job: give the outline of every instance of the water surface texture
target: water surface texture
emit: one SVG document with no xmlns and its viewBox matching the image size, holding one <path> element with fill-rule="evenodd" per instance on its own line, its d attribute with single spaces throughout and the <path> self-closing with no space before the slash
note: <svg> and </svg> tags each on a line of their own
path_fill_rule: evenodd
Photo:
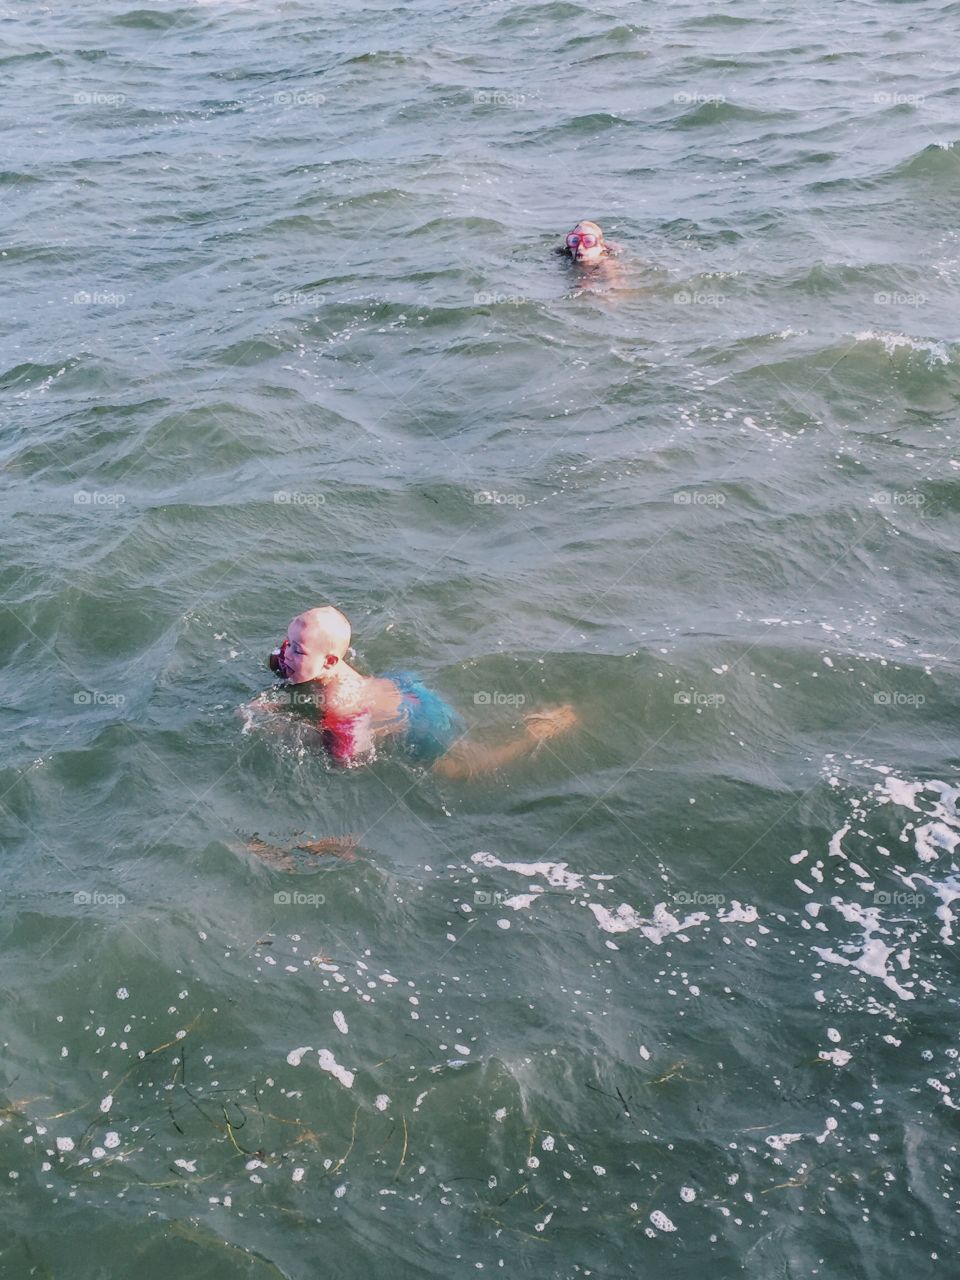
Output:
<svg viewBox="0 0 960 1280">
<path fill-rule="evenodd" d="M 956 2 L 519 3 L 8 3 L 0 11 L 2 510 L 2 986 L 0 1273 L 5 1277 L 278 1278 L 622 1277 L 889 1280 L 956 1273 L 958 1190 L 958 676 L 960 141 Z M 272 684 L 264 659 L 298 609 L 329 600 L 348 612 L 362 669 L 413 668 L 464 712 L 478 736 L 508 737 L 535 705 L 574 702 L 582 726 L 499 776 L 447 782 L 386 753 L 367 769 L 331 771 L 302 719 L 238 712 Z M 578 275 L 552 251 L 578 217 L 596 218 L 623 248 L 615 280 Z M 316 854 L 294 846 L 351 835 L 356 845 Z"/>
</svg>

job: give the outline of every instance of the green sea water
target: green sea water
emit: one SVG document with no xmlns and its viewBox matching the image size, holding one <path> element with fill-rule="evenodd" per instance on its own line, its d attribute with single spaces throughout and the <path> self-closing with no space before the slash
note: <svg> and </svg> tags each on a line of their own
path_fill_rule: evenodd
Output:
<svg viewBox="0 0 960 1280">
<path fill-rule="evenodd" d="M 960 116 L 955 50 L 960 4 L 926 0 L 421 4 L 17 2 L 0 7 L 0 218 L 3 555 L 0 570 L 2 1056 L 0 1060 L 0 1275 L 8 1278 L 529 1277 L 534 1280 L 953 1276 L 958 1233 L 957 1118 L 958 683 Z M 350 615 L 360 669 L 413 668 L 463 712 L 478 738 L 507 740 L 536 706 L 574 703 L 580 726 L 504 772 L 469 782 L 442 780 L 387 752 L 365 769 L 331 770 L 304 719 L 249 708 L 272 683 L 264 660 L 297 610 L 330 601 Z M 596 218 L 622 250 L 611 278 L 576 272 L 552 252 L 579 217 Z M 298 844 L 349 836 L 353 857 L 295 851 Z"/>
</svg>

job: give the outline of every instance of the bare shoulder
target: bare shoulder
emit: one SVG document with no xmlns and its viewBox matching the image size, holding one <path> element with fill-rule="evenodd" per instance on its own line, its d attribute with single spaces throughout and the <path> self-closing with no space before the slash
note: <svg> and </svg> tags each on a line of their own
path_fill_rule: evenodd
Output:
<svg viewBox="0 0 960 1280">
<path fill-rule="evenodd" d="M 403 697 L 400 689 L 391 679 L 384 677 L 374 677 L 368 682 L 369 702 L 369 707 L 380 716 L 391 717 L 396 716 L 399 712 Z"/>
</svg>

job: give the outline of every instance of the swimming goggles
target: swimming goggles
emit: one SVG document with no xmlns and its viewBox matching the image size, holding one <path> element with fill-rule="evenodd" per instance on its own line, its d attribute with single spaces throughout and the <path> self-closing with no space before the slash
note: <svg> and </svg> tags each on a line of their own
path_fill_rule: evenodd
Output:
<svg viewBox="0 0 960 1280">
<path fill-rule="evenodd" d="M 579 233 L 571 232 L 566 237 L 566 245 L 570 248 L 575 248 L 581 244 L 585 248 L 592 248 L 597 246 L 600 242 L 600 237 L 591 233 Z"/>
</svg>

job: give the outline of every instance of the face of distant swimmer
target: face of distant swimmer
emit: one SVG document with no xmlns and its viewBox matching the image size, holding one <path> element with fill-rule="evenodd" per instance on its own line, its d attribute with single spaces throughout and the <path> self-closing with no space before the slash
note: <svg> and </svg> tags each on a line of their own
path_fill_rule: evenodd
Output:
<svg viewBox="0 0 960 1280">
<path fill-rule="evenodd" d="M 566 236 L 565 243 L 573 259 L 579 263 L 589 263 L 598 261 L 604 256 L 605 250 L 603 233 L 598 224 L 590 221 L 580 221 Z"/>
</svg>

